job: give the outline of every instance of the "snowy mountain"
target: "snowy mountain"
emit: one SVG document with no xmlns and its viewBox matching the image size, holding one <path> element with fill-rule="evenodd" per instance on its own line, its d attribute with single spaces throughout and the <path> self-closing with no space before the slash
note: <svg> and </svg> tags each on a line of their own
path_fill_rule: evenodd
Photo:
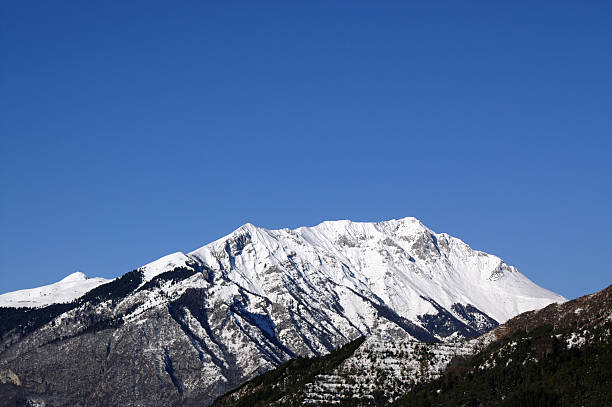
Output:
<svg viewBox="0 0 612 407">
<path fill-rule="evenodd" d="M 246 224 L 230 235 L 190 253 L 189 257 L 205 264 L 251 292 L 267 297 L 274 302 L 282 302 L 288 297 L 284 293 L 293 283 L 292 277 L 318 284 L 331 284 L 380 300 L 400 315 L 411 320 L 421 315 L 440 311 L 436 304 L 450 310 L 454 304 L 471 304 L 501 323 L 513 316 L 528 310 L 540 308 L 552 302 L 564 302 L 564 298 L 538 286 L 496 256 L 473 250 L 463 242 L 444 233 L 438 235 L 413 217 L 377 223 L 342 221 L 324 222 L 317 226 L 294 229 L 268 230 Z M 187 260 L 179 253 L 173 256 L 177 263 Z M 342 296 L 339 301 L 350 309 L 352 304 L 344 303 Z"/>
<path fill-rule="evenodd" d="M 69 302 L 81 296 L 92 289 L 102 284 L 109 282 L 110 280 L 102 278 L 88 278 L 83 272 L 75 272 L 55 283 L 48 285 L 30 289 L 20 290 L 0 295 L 0 307 L 39 307 L 57 303 L 62 303 Z"/>
<path fill-rule="evenodd" d="M 414 217 L 377 223 L 342 221 L 324 222 L 317 226 L 294 229 L 269 230 L 246 224 L 229 235 L 192 252 L 171 254 L 98 287 L 69 303 L 57 303 L 45 308 L 1 309 L 0 368 L 11 368 L 31 394 L 58 405 L 87 401 L 88 406 L 127 403 L 181 405 L 211 403 L 216 396 L 293 357 L 324 354 L 362 335 L 390 335 L 420 341 L 437 341 L 476 336 L 520 313 L 566 299 L 538 286 L 496 256 L 474 250 L 458 239 L 431 231 Z M 79 378 L 66 380 L 71 371 L 80 371 Z M 82 390 L 74 394 L 75 386 Z"/>
</svg>

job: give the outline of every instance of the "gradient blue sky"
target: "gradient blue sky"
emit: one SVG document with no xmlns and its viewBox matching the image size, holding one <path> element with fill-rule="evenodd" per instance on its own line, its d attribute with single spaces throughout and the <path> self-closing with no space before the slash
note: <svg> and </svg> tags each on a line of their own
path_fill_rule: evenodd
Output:
<svg viewBox="0 0 612 407">
<path fill-rule="evenodd" d="M 612 215 L 612 2 L 527 2 L 514 2 L 495 8 L 488 2 L 308 2 L 304 4 L 237 2 L 61 2 L 4 2 L 1 7 L 0 118 L 0 209 L 2 236 L 0 248 L 0 292 L 51 283 L 78 269 L 91 276 L 114 277 L 173 251 L 191 251 L 248 222 L 268 228 L 295 227 L 338 218 L 370 222 L 413 215 L 438 232 L 451 233 L 478 249 L 499 255 L 537 283 L 571 298 L 603 288 L 612 283 L 610 262 Z"/>
</svg>

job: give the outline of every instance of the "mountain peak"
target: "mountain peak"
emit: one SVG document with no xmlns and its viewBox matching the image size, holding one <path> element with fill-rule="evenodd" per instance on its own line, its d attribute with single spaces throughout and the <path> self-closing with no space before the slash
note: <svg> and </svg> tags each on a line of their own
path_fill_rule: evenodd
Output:
<svg viewBox="0 0 612 407">
<path fill-rule="evenodd" d="M 346 219 L 320 222 L 317 226 L 305 226 L 294 229 L 264 229 L 247 222 L 230 234 L 192 252 L 188 255 L 213 269 L 219 267 L 219 274 L 259 295 L 265 296 L 286 290 L 287 282 L 298 278 L 294 272 L 314 276 L 358 292 L 366 292 L 387 303 L 400 314 L 410 318 L 436 310 L 432 303 L 421 298 L 435 298 L 439 306 L 451 307 L 456 303 L 468 303 L 486 312 L 500 323 L 521 312 L 547 305 L 552 301 L 564 301 L 564 298 L 538 286 L 496 256 L 474 250 L 460 240 L 443 233 L 437 234 L 414 216 L 377 222 L 357 222 Z"/>
<path fill-rule="evenodd" d="M 250 232 L 254 230 L 258 229 L 260 228 L 256 226 L 250 222 L 247 222 L 239 227 L 237 230 L 249 231 Z"/>
<path fill-rule="evenodd" d="M 185 267 L 187 262 L 190 259 L 184 253 L 180 252 L 176 252 L 158 259 L 141 267 L 141 269 L 143 272 L 143 283 L 144 283 L 152 279 L 156 276 L 169 270 L 171 270 L 177 267 Z"/>
<path fill-rule="evenodd" d="M 77 271 L 65 277 L 61 280 L 59 282 L 61 283 L 66 282 L 70 282 L 87 280 L 87 277 L 83 272 Z"/>
<path fill-rule="evenodd" d="M 80 281 L 87 280 L 87 276 L 83 272 L 77 271 L 75 273 L 69 274 L 65 277 L 58 281 L 60 283 L 64 283 L 72 281 Z"/>
</svg>

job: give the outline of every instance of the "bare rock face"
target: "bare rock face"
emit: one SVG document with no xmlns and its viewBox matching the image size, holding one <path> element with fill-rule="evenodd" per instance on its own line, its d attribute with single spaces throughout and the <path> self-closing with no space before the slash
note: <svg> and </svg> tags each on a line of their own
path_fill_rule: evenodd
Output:
<svg viewBox="0 0 612 407">
<path fill-rule="evenodd" d="M 10 369 L 2 369 L 0 372 L 0 395 L 3 395 L 0 399 L 0 407 L 3 407 L 23 405 L 25 401 L 23 394 L 23 390 L 21 382 L 18 376 Z"/>
<path fill-rule="evenodd" d="M 459 240 L 430 230 L 413 218 L 378 223 L 326 222 L 311 228 L 267 230 L 247 224 L 228 236 L 188 254 L 175 253 L 98 286 L 69 302 L 54 303 L 42 308 L 0 308 L 0 371 L 12 371 L 22 384 L 0 382 L 0 395 L 51 406 L 110 406 L 209 405 L 218 396 L 256 376 L 298 356 L 323 355 L 359 337 L 390 331 L 408 340 L 434 342 L 477 336 L 518 313 L 565 299 L 539 287 L 497 257 L 473 250 Z"/>
</svg>

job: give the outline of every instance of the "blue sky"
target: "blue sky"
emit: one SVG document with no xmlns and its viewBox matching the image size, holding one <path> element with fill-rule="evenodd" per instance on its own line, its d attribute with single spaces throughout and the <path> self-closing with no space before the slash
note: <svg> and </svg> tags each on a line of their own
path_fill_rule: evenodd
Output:
<svg viewBox="0 0 612 407">
<path fill-rule="evenodd" d="M 477 249 L 497 254 L 542 286 L 573 298 L 612 284 L 609 257 L 612 221 L 612 52 L 612 3 L 602 1 L 583 6 L 577 2 L 520 2 L 494 7 L 488 2 L 435 2 L 307 2 L 303 4 L 236 2 L 67 2 L 4 2 L 1 18 L 0 107 L 0 221 L 3 234 L 0 249 L 0 293 L 50 283 L 78 269 L 91 276 L 114 277 L 173 251 L 191 251 L 248 222 L 268 228 L 295 227 L 333 219 L 375 221 L 414 215 L 436 231 L 455 235 Z"/>
</svg>

